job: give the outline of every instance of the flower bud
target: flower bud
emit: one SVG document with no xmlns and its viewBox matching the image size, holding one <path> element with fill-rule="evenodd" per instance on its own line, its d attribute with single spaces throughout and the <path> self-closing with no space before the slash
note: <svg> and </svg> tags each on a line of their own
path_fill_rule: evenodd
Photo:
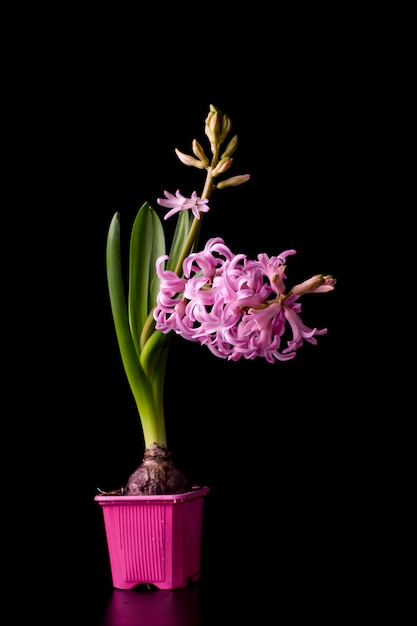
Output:
<svg viewBox="0 0 417 626">
<path fill-rule="evenodd" d="M 219 146 L 225 140 L 231 129 L 232 125 L 231 121 L 228 115 L 224 113 L 221 117 L 221 131 L 219 137 Z"/>
<path fill-rule="evenodd" d="M 209 164 L 209 161 L 202 147 L 199 142 L 195 139 L 194 139 L 192 143 L 192 148 L 195 155 L 204 165 L 206 168 Z"/>
<path fill-rule="evenodd" d="M 213 105 L 210 105 L 210 110 L 205 121 L 205 132 L 211 144 L 215 146 L 218 145 L 220 129 L 221 129 L 221 112 L 216 109 Z"/>
<path fill-rule="evenodd" d="M 240 185 L 246 182 L 250 179 L 250 175 L 248 174 L 246 175 L 241 175 L 229 178 L 220 182 L 216 184 L 216 188 L 218 189 L 222 189 L 227 187 L 236 186 Z"/>
<path fill-rule="evenodd" d="M 294 295 L 301 295 L 307 293 L 314 293 L 325 292 L 333 290 L 336 283 L 336 281 L 331 275 L 324 276 L 321 274 L 314 276 L 307 280 L 295 286 L 291 289 L 290 293 Z"/>
<path fill-rule="evenodd" d="M 228 157 L 230 157 L 235 151 L 237 147 L 238 141 L 238 137 L 236 134 L 230 141 L 227 146 L 225 150 L 221 156 L 221 159 Z"/>
<path fill-rule="evenodd" d="M 197 168 L 200 169 L 205 169 L 206 165 L 199 160 L 195 158 L 190 155 L 185 154 L 181 152 L 177 149 L 175 149 L 177 156 L 182 163 L 188 166 L 192 166 Z"/>
<path fill-rule="evenodd" d="M 233 158 L 226 158 L 221 160 L 217 163 L 217 164 L 213 169 L 211 173 L 211 177 L 215 177 L 227 171 L 231 166 L 233 162 Z"/>
</svg>

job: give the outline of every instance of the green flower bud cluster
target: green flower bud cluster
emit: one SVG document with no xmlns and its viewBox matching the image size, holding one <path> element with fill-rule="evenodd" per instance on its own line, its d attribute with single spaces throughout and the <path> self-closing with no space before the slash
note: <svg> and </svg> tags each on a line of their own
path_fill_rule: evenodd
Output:
<svg viewBox="0 0 417 626">
<path fill-rule="evenodd" d="M 195 138 L 192 142 L 192 149 L 193 155 L 187 154 L 175 148 L 175 152 L 180 161 L 185 165 L 207 171 L 207 179 L 202 198 L 209 198 L 211 192 L 214 188 L 221 189 L 228 187 L 241 185 L 250 179 L 250 174 L 235 176 L 222 181 L 214 185 L 213 179 L 219 177 L 230 169 L 233 163 L 232 156 L 236 150 L 238 145 L 238 136 L 234 135 L 230 140 L 222 153 L 220 153 L 221 147 L 225 141 L 231 130 L 232 124 L 228 115 L 222 113 L 220 109 L 210 105 L 209 112 L 205 121 L 205 133 L 210 143 L 210 147 L 212 155 L 211 161 L 207 156 L 201 144 Z"/>
</svg>

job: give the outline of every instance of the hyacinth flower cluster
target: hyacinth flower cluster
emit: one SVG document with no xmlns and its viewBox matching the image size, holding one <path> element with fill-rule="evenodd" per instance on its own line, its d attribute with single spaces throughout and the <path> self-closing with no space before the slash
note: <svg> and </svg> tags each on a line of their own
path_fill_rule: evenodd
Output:
<svg viewBox="0 0 417 626">
<path fill-rule="evenodd" d="M 204 126 L 211 157 L 195 138 L 192 142 L 192 155 L 175 149 L 178 159 L 185 165 L 205 172 L 205 181 L 200 195 L 195 190 L 188 197 L 177 190 L 175 194 L 164 190 L 164 198 L 157 198 L 158 206 L 168 209 L 163 220 L 177 216 L 177 222 L 168 252 L 161 218 L 147 201 L 139 209 L 131 231 L 127 281 L 120 251 L 120 214 L 115 212 L 109 228 L 106 252 L 107 277 L 113 319 L 124 369 L 136 403 L 142 427 L 146 451 L 167 448 L 164 408 L 164 389 L 166 366 L 171 336 L 175 333 L 190 341 L 199 342 L 218 357 L 231 360 L 262 358 L 269 362 L 291 360 L 305 341 L 315 344 L 318 336 L 326 333 L 327 329 L 308 328 L 301 320 L 300 296 L 309 293 L 324 293 L 333 290 L 336 282 L 330 275 L 316 275 L 287 291 L 285 286 L 287 257 L 295 254 L 295 250 L 287 250 L 274 257 L 261 252 L 255 260 L 247 259 L 244 254 L 234 254 L 220 237 L 211 237 L 203 247 L 198 246 L 203 215 L 210 210 L 209 201 L 214 192 L 244 184 L 250 180 L 250 174 L 229 176 L 238 142 L 237 134 L 228 139 L 232 127 L 230 118 L 211 104 Z"/>
<path fill-rule="evenodd" d="M 300 319 L 301 305 L 299 299 L 302 294 L 325 292 L 334 289 L 335 281 L 331 276 L 317 275 L 294 287 L 287 294 L 284 282 L 287 257 L 296 253 L 291 249 L 273 257 L 260 253 L 257 260 L 248 260 L 244 254 L 234 254 L 225 244 L 222 238 L 212 238 L 207 243 L 203 251 L 189 255 L 183 262 L 183 277 L 162 268 L 167 256 L 160 257 L 157 261 L 157 269 L 160 285 L 155 312 L 156 328 L 165 333 L 173 331 L 190 341 L 197 341 L 206 346 L 216 356 L 236 361 L 242 357 L 249 359 L 261 357 L 272 363 L 275 359 L 283 361 L 292 359 L 305 340 L 313 344 L 317 344 L 316 335 L 324 335 L 328 329 L 308 328 Z M 281 350 L 281 340 L 288 324 L 293 336 Z"/>
</svg>

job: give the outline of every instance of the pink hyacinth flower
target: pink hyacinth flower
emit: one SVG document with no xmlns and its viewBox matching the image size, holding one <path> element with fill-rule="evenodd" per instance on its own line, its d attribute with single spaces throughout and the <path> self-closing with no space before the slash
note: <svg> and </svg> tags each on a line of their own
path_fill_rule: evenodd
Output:
<svg viewBox="0 0 417 626">
<path fill-rule="evenodd" d="M 236 361 L 243 357 L 248 360 L 260 357 L 271 363 L 275 360 L 285 361 L 294 358 L 304 341 L 317 344 L 316 336 L 327 334 L 327 329 L 308 328 L 300 318 L 301 306 L 298 298 L 307 293 L 322 293 L 333 290 L 336 282 L 331 276 L 317 275 L 295 286 L 287 293 L 284 282 L 287 256 L 295 254 L 295 250 L 288 250 L 273 258 L 263 253 L 256 260 L 248 260 L 244 254 L 234 255 L 219 237 L 208 241 L 203 251 L 190 254 L 183 262 L 184 278 L 180 278 L 173 273 L 162 269 L 162 262 L 167 257 L 161 257 L 158 263 L 158 276 L 160 280 L 160 291 L 154 317 L 156 321 L 156 328 L 165 333 L 171 330 L 191 341 L 198 341 L 218 357 Z M 286 342 L 286 347 L 281 349 L 281 341 L 287 329 L 292 336 Z"/>
<path fill-rule="evenodd" d="M 158 198 L 157 201 L 160 206 L 172 209 L 164 216 L 164 220 L 166 220 L 173 215 L 181 211 L 191 209 L 194 216 L 198 219 L 200 219 L 200 212 L 209 212 L 208 199 L 203 199 L 198 196 L 196 190 L 192 193 L 191 198 L 187 198 L 181 194 L 178 189 L 174 195 L 167 191 L 164 191 L 166 198 Z"/>
</svg>

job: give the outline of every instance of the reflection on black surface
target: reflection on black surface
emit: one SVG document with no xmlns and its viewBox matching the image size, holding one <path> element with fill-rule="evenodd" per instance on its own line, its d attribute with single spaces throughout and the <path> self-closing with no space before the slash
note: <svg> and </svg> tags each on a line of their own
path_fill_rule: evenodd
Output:
<svg viewBox="0 0 417 626">
<path fill-rule="evenodd" d="M 188 589 L 164 590 L 155 589 L 145 586 L 139 586 L 133 590 L 114 590 L 104 610 L 100 626 L 201 626 L 199 591 L 197 587 Z"/>
</svg>

